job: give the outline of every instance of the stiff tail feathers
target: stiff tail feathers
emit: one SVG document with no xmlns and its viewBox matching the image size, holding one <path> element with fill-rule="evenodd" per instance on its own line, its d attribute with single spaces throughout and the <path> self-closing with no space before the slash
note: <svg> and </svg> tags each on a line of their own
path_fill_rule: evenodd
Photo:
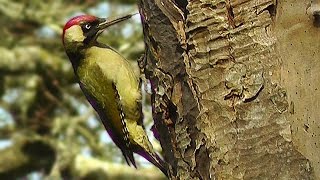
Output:
<svg viewBox="0 0 320 180">
<path fill-rule="evenodd" d="M 141 151 L 136 153 L 140 155 L 143 157 L 154 165 L 159 169 L 168 177 L 168 171 L 167 173 L 166 163 L 161 159 L 159 155 L 155 153 L 153 154 L 152 155 L 144 151 Z"/>
<path fill-rule="evenodd" d="M 135 160 L 133 154 L 133 152 L 129 150 L 125 149 L 121 149 L 123 155 L 126 161 L 129 166 L 133 165 L 136 169 L 137 168 Z"/>
<path fill-rule="evenodd" d="M 142 152 L 137 152 L 137 154 L 141 155 L 143 157 L 154 165 L 159 169 L 168 177 L 168 171 L 167 173 L 166 163 L 161 159 L 159 155 L 155 153 L 155 154 L 152 155 L 144 151 L 140 151 Z M 133 154 L 133 152 L 129 150 L 122 149 L 122 152 L 124 157 L 126 161 L 129 166 L 134 166 L 136 169 L 137 167 Z"/>
</svg>

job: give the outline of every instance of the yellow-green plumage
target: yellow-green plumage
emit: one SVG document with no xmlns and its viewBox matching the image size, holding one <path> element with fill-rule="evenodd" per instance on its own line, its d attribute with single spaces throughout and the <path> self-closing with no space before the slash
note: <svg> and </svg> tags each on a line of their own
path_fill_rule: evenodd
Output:
<svg viewBox="0 0 320 180">
<path fill-rule="evenodd" d="M 117 133 L 121 134 L 124 128 L 121 122 L 119 109 L 117 103 L 119 103 L 125 116 L 125 121 L 127 130 L 129 133 L 129 139 L 131 144 L 140 146 L 152 153 L 154 153 L 151 145 L 142 125 L 141 103 L 141 93 L 139 85 L 139 79 L 134 72 L 129 62 L 120 55 L 111 49 L 93 46 L 83 51 L 85 61 L 81 61 L 76 71 L 80 81 L 88 93 L 95 98 L 105 113 Z M 115 94 L 116 93 L 112 83 L 116 86 L 120 99 L 116 99 Z"/>
<path fill-rule="evenodd" d="M 85 61 L 81 61 L 76 71 L 79 77 L 79 81 L 83 84 L 89 94 L 90 93 L 106 111 L 106 113 L 109 118 L 117 128 L 117 131 L 121 132 L 122 131 L 120 118 L 117 103 L 118 100 L 115 99 L 115 91 L 111 84 L 114 83 L 120 97 L 120 103 L 125 114 L 126 118 L 136 122 L 140 120 L 141 114 L 139 107 L 139 103 L 141 103 L 141 93 L 140 93 L 138 77 L 136 77 L 129 62 L 111 49 L 93 46 L 85 50 L 84 55 Z"/>
<path fill-rule="evenodd" d="M 167 174 L 164 163 L 160 157 L 155 153 L 144 129 L 142 119 L 143 117 L 141 109 L 141 94 L 139 81 L 139 77 L 134 71 L 129 62 L 114 50 L 107 46 L 97 42 L 96 39 L 105 27 L 122 21 L 131 17 L 132 15 L 125 16 L 118 19 L 107 21 L 107 20 L 88 15 L 80 15 L 69 20 L 64 27 L 63 34 L 63 43 L 67 54 L 71 62 L 79 84 L 87 99 L 98 114 L 103 124 L 114 142 L 121 150 L 127 162 L 135 166 L 135 161 L 133 156 L 133 152 L 140 154 L 160 169 L 165 174 Z"/>
</svg>

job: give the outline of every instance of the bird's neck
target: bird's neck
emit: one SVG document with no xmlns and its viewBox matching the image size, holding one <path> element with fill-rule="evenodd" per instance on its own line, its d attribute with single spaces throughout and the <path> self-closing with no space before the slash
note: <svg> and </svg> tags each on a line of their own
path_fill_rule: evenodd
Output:
<svg viewBox="0 0 320 180">
<path fill-rule="evenodd" d="M 111 49 L 111 47 L 102 43 L 95 41 L 95 42 L 91 44 L 81 48 L 79 48 L 75 51 L 68 51 L 67 49 L 67 54 L 70 60 L 74 70 L 76 73 L 76 71 L 80 64 L 84 59 L 85 55 L 87 51 L 94 47 L 106 48 Z"/>
<path fill-rule="evenodd" d="M 75 52 L 67 52 L 67 54 L 73 67 L 73 68 L 75 72 L 78 67 L 80 63 L 84 57 L 85 56 L 81 53 Z"/>
</svg>

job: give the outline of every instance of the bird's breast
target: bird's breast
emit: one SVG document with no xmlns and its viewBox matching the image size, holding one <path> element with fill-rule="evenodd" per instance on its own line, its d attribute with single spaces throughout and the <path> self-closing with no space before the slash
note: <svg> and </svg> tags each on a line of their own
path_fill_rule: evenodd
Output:
<svg viewBox="0 0 320 180">
<path fill-rule="evenodd" d="M 141 99 L 141 94 L 138 79 L 131 66 L 123 57 L 116 52 L 110 49 L 104 48 L 95 47 L 88 50 L 85 54 L 84 59 L 80 64 L 77 70 L 78 78 L 90 94 L 99 101 L 104 108 L 110 108 L 110 104 L 114 105 L 118 103 L 115 97 L 116 92 L 120 97 L 120 102 L 125 112 L 127 117 L 139 118 L 139 112 L 137 112 L 137 104 Z M 113 83 L 117 87 L 114 89 Z M 111 109 L 115 109 L 112 106 Z"/>
</svg>

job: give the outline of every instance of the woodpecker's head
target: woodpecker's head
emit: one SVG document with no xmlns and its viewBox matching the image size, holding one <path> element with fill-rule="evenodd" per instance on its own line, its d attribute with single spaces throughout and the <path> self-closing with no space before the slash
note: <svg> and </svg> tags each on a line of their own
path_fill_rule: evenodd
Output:
<svg viewBox="0 0 320 180">
<path fill-rule="evenodd" d="M 132 14 L 121 17 L 112 19 L 106 18 L 99 18 L 94 16 L 88 15 L 82 15 L 74 17 L 67 22 L 64 27 L 63 30 L 62 38 L 64 46 L 67 52 L 75 52 L 80 49 L 84 48 L 96 42 L 97 37 L 103 32 L 103 30 L 110 26 L 120 22 L 128 19 L 134 15 Z"/>
</svg>

